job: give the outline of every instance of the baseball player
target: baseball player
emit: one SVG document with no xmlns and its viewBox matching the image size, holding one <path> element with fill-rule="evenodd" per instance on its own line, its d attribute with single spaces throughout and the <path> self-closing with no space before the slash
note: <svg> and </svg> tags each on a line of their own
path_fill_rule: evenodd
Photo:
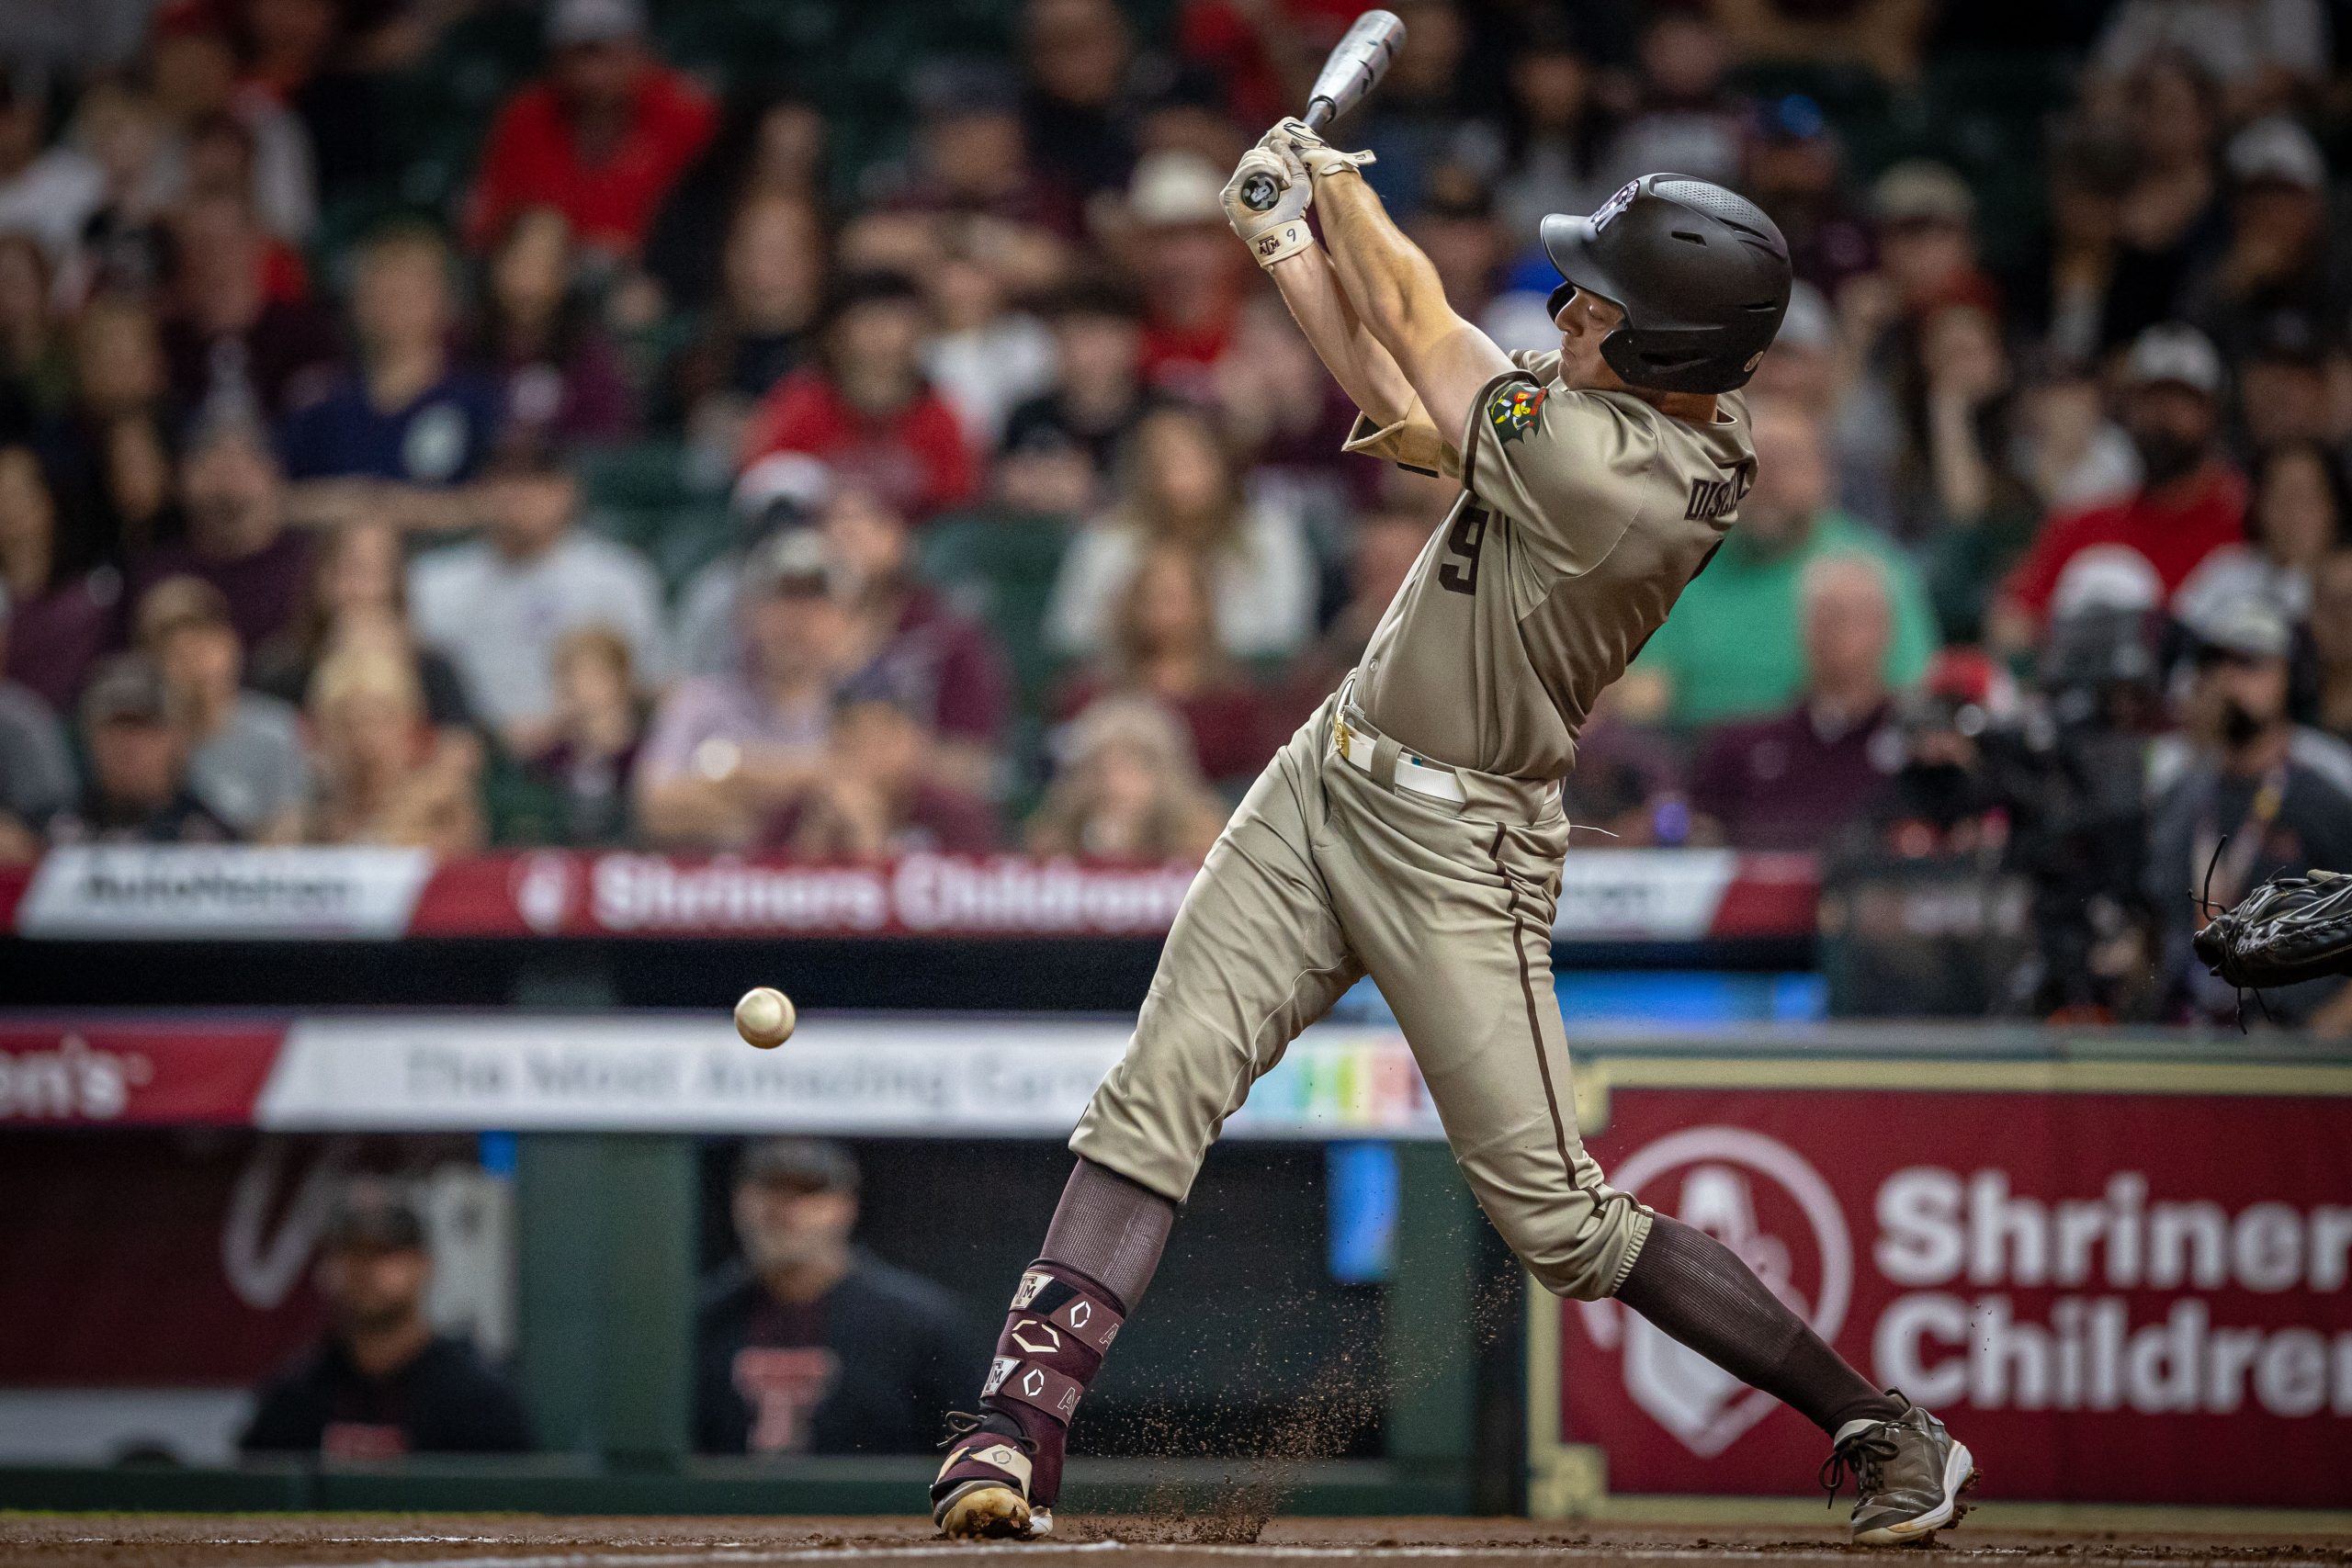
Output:
<svg viewBox="0 0 2352 1568">
<path fill-rule="evenodd" d="M 1786 243 L 1766 215 L 1733 192 L 1677 175 L 1645 175 L 1589 217 L 1548 216 L 1540 235 L 1565 281 L 1552 299 L 1560 348 L 1509 355 L 1449 307 L 1430 263 L 1394 225 L 1360 172 L 1371 154 L 1336 152 L 1300 121 L 1283 121 L 1243 158 L 1226 191 L 1227 211 L 1328 367 L 1363 412 L 1347 447 L 1458 479 L 1462 491 L 1373 635 L 1363 662 L 1255 781 L 1180 909 L 1126 1053 L 1096 1092 L 1069 1142 L 1079 1159 L 1036 1259 L 1022 1276 L 975 1414 L 959 1416 L 932 1500 L 948 1536 L 1031 1536 L 1049 1530 L 1071 1415 L 1150 1279 L 1207 1145 L 1295 1035 L 1367 974 L 1395 1009 L 1461 1168 L 1487 1215 L 1539 1281 L 1566 1298 L 1615 1297 L 1676 1339 L 1798 1409 L 1831 1436 L 1825 1484 L 1856 1476 L 1855 1540 L 1914 1541 L 1957 1519 L 1973 1461 L 1929 1413 L 1866 1382 L 1721 1243 L 1610 1188 L 1577 1132 L 1548 945 L 1568 828 L 1558 792 L 1587 715 L 1724 539 L 1756 471 L 1741 388 L 1775 334 L 1791 293 Z M 1281 189 L 1271 210 L 1253 211 L 1238 193 L 1257 175 Z"/>
</svg>

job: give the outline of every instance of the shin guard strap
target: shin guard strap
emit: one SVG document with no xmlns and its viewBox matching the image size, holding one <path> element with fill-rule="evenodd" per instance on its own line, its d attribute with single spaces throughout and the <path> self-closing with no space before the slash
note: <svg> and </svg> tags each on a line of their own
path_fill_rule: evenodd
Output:
<svg viewBox="0 0 2352 1568">
<path fill-rule="evenodd" d="M 996 1357 L 982 1390 L 982 1397 L 1010 1400 L 1031 1406 L 1059 1424 L 1067 1426 L 1085 1388 L 1080 1382 L 1042 1364 L 1007 1356 Z"/>
</svg>

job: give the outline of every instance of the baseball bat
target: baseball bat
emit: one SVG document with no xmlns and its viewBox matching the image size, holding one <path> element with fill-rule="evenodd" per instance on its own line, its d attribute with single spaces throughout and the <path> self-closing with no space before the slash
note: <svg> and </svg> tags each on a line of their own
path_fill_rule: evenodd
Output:
<svg viewBox="0 0 2352 1568">
<path fill-rule="evenodd" d="M 1330 51 L 1314 85 L 1302 119 L 1311 129 L 1320 130 L 1365 97 L 1381 80 L 1405 39 L 1405 24 L 1394 12 L 1375 8 L 1362 14 Z M 1278 197 L 1278 189 L 1272 178 L 1259 174 L 1244 185 L 1241 200 L 1253 211 L 1268 211 Z"/>
</svg>

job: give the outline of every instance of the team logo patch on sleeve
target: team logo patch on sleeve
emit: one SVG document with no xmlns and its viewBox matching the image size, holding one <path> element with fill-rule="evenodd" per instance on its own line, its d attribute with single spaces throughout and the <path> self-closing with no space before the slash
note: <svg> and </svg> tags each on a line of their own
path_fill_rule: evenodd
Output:
<svg viewBox="0 0 2352 1568">
<path fill-rule="evenodd" d="M 1500 441 L 1507 444 L 1526 435 L 1538 426 L 1547 389 L 1522 382 L 1510 382 L 1498 389 L 1487 407 L 1487 416 Z"/>
</svg>

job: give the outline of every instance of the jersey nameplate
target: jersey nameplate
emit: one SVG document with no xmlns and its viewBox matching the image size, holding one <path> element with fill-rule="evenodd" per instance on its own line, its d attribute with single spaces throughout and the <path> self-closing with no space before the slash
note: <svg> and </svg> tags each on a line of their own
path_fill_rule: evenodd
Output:
<svg viewBox="0 0 2352 1568">
<path fill-rule="evenodd" d="M 1743 459 L 1724 467 L 1730 470 L 1724 478 L 1715 479 L 1701 479 L 1691 480 L 1684 519 L 1693 521 L 1715 521 L 1733 510 L 1752 486 L 1755 471 L 1754 460 Z"/>
</svg>

